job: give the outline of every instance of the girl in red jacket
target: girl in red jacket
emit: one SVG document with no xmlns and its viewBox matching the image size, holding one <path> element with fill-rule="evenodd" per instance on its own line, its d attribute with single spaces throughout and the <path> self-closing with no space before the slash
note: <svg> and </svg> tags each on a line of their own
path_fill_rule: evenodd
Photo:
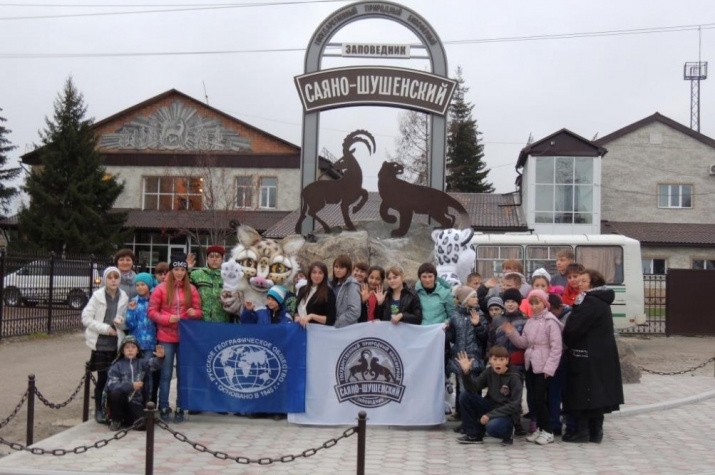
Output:
<svg viewBox="0 0 715 475">
<path fill-rule="evenodd" d="M 164 282 L 157 286 L 151 296 L 148 312 L 149 316 L 157 325 L 157 344 L 163 346 L 165 357 L 162 365 L 159 388 L 159 406 L 161 419 L 165 422 L 169 422 L 171 411 L 169 404 L 170 383 L 173 375 L 174 359 L 176 357 L 178 367 L 179 329 L 179 319 L 200 319 L 202 314 L 200 298 L 196 289 L 190 285 L 187 273 L 187 261 L 185 255 L 173 256 L 170 263 L 171 269 Z M 184 421 L 184 412 L 181 408 L 179 395 L 177 390 L 176 406 L 174 418 L 174 422 L 179 423 Z"/>
</svg>

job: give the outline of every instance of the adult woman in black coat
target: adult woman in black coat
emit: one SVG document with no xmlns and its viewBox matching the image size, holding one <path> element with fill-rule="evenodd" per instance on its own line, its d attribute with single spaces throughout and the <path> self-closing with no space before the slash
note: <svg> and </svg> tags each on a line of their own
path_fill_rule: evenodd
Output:
<svg viewBox="0 0 715 475">
<path fill-rule="evenodd" d="M 600 443 L 602 439 L 604 414 L 617 410 L 624 401 L 619 358 L 614 333 L 613 319 L 610 306 L 615 297 L 614 290 L 606 288 L 604 276 L 596 270 L 587 269 L 579 276 L 582 293 L 576 300 L 573 311 L 566 323 L 563 333 L 563 342 L 567 350 L 567 379 L 564 397 L 564 409 L 578 420 L 578 432 L 565 434 L 561 439 L 565 442 L 589 442 Z"/>
<path fill-rule="evenodd" d="M 307 273 L 309 283 L 302 287 L 298 293 L 296 313 L 293 320 L 305 327 L 310 323 L 314 323 L 333 326 L 336 319 L 336 300 L 334 292 L 328 285 L 328 274 L 327 267 L 323 262 L 317 261 L 310 264 Z"/>
<path fill-rule="evenodd" d="M 401 322 L 420 325 L 422 321 L 422 311 L 420 301 L 418 296 L 414 290 L 408 288 L 403 282 L 404 272 L 400 267 L 394 266 L 387 270 L 387 282 L 389 288 L 381 303 L 382 296 L 378 296 L 378 307 L 376 311 L 376 315 L 381 315 L 382 321 L 390 321 L 394 324 Z"/>
</svg>

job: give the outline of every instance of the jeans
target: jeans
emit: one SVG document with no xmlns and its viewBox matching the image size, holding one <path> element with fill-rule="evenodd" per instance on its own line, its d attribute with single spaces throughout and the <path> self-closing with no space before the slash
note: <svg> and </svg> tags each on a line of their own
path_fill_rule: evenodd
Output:
<svg viewBox="0 0 715 475">
<path fill-rule="evenodd" d="M 174 360 L 176 358 L 177 368 L 179 365 L 179 343 L 171 343 L 159 342 L 157 343 L 163 346 L 165 355 L 161 371 L 159 386 L 159 409 L 169 408 L 169 394 L 171 382 L 173 376 Z M 177 389 L 176 405 L 176 409 L 180 408 L 180 397 Z M 177 375 L 177 387 L 178 389 L 178 373 Z"/>
<path fill-rule="evenodd" d="M 484 435 L 485 433 L 491 436 L 502 439 L 508 438 L 512 435 L 513 423 L 511 416 L 499 417 L 491 419 L 485 426 L 480 423 L 481 417 L 491 411 L 492 407 L 491 403 L 479 394 L 464 391 L 460 394 L 459 401 L 462 418 L 462 428 L 464 433 L 468 435 Z"/>
<path fill-rule="evenodd" d="M 120 389 L 115 389 L 109 392 L 108 403 L 110 408 L 110 412 L 112 420 L 118 422 L 125 427 L 133 425 L 137 420 L 144 417 L 143 407 L 139 404 L 129 401 L 129 397 L 130 393 L 126 393 Z"/>
</svg>

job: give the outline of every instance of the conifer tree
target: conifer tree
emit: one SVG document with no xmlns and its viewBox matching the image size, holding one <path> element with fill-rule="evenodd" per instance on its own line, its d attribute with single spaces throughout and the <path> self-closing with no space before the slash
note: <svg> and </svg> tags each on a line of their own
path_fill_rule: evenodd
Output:
<svg viewBox="0 0 715 475">
<path fill-rule="evenodd" d="M 57 252 L 97 253 L 110 252 L 123 238 L 122 227 L 127 214 L 110 212 L 124 185 L 117 182 L 116 178 L 106 174 L 102 157 L 96 150 L 96 139 L 92 126 L 92 119 L 84 119 L 87 109 L 82 95 L 77 89 L 70 76 L 55 101 L 53 119 L 45 118 L 46 128 L 40 134 L 42 146 L 35 151 L 39 154 L 40 166 L 34 166 L 23 187 L 30 197 L 30 204 L 20 212 L 19 225 L 21 231 L 29 241 L 47 250 Z"/>
<path fill-rule="evenodd" d="M 447 176 L 446 181 L 446 191 L 453 192 L 490 193 L 494 191 L 492 184 L 486 180 L 489 172 L 484 161 L 483 145 L 480 138 L 481 134 L 478 130 L 476 121 L 472 116 L 473 105 L 465 100 L 465 95 L 470 89 L 465 86 L 461 67 L 457 67 L 456 77 L 457 85 L 449 109 L 449 121 L 447 143 L 448 147 L 446 159 Z"/>
<path fill-rule="evenodd" d="M 17 177 L 21 170 L 19 167 L 11 168 L 6 168 L 8 158 L 7 153 L 18 147 L 12 145 L 6 135 L 12 131 L 8 129 L 2 123 L 7 121 L 4 117 L 0 116 L 0 211 L 4 214 L 8 214 L 11 201 L 19 192 L 18 188 L 10 186 L 7 183 Z M 3 110 L 0 107 L 0 112 Z"/>
</svg>

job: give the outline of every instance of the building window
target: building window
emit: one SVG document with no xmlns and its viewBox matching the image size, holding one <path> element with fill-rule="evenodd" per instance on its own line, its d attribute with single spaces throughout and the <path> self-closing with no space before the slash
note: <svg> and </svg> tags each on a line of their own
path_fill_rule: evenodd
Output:
<svg viewBox="0 0 715 475">
<path fill-rule="evenodd" d="M 715 270 L 715 260 L 695 259 L 692 260 L 692 264 L 691 268 L 697 270 Z"/>
<path fill-rule="evenodd" d="M 594 159 L 590 157 L 535 157 L 535 223 L 552 223 L 589 224 L 593 223 L 594 199 Z"/>
<path fill-rule="evenodd" d="M 692 208 L 692 185 L 662 184 L 658 186 L 658 208 Z"/>
<path fill-rule="evenodd" d="M 237 199 L 236 204 L 237 208 L 253 208 L 253 181 L 252 177 L 248 176 L 241 176 L 236 178 Z"/>
<path fill-rule="evenodd" d="M 164 211 L 175 210 L 202 210 L 203 178 L 177 177 L 144 177 L 143 210 L 160 210 Z"/>
<path fill-rule="evenodd" d="M 260 179 L 260 208 L 276 208 L 277 183 L 277 178 L 270 178 L 264 177 Z"/>
<path fill-rule="evenodd" d="M 662 275 L 666 274 L 667 270 L 666 263 L 666 259 L 642 259 L 642 266 L 643 274 L 651 274 Z"/>
</svg>

